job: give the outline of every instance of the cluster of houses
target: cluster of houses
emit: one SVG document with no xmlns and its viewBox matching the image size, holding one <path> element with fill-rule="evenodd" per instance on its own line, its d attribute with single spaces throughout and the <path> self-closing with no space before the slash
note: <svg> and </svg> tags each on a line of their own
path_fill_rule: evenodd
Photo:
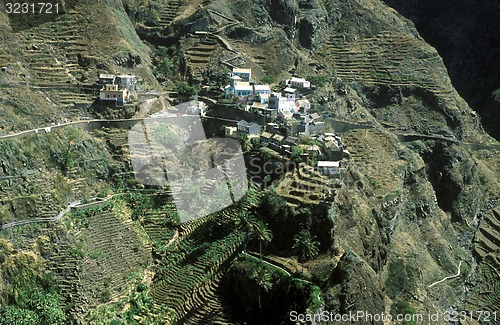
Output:
<svg viewBox="0 0 500 325">
<path fill-rule="evenodd" d="M 266 122 L 276 122 L 286 128 L 285 135 L 289 136 L 304 135 L 308 135 L 324 131 L 325 125 L 318 114 L 308 114 L 311 104 L 308 99 L 302 98 L 303 93 L 311 93 L 311 83 L 303 78 L 294 77 L 286 80 L 284 89 L 280 92 L 272 92 L 269 84 L 265 84 L 261 85 L 252 83 L 251 75 L 252 77 L 251 69 L 247 69 L 233 68 L 230 78 L 230 84 L 224 88 L 225 98 L 235 97 L 245 104 L 245 110 L 254 113 L 258 113 L 261 118 Z"/>
<path fill-rule="evenodd" d="M 136 89 L 137 80 L 135 76 L 130 74 L 124 75 L 100 74 L 99 76 L 98 85 L 102 87 L 99 92 L 99 100 L 101 100 L 103 104 L 114 106 L 121 106 L 131 100 L 131 94 L 135 93 Z"/>
<path fill-rule="evenodd" d="M 311 105 L 308 99 L 303 98 L 302 93 L 311 93 L 311 83 L 303 78 L 294 77 L 285 81 L 283 90 L 279 92 L 271 92 L 269 85 L 259 85 L 251 83 L 251 69 L 240 69 L 234 68 L 230 76 L 230 84 L 224 88 L 226 98 L 235 97 L 246 104 L 244 109 L 249 112 L 256 113 L 260 117 L 259 123 L 242 120 L 238 122 L 236 126 L 225 126 L 225 136 L 234 138 L 244 135 L 283 155 L 291 157 L 292 153 L 292 147 L 300 147 L 302 159 L 306 161 L 312 157 L 316 157 L 318 171 L 332 177 L 339 177 L 339 170 L 342 166 L 342 161 L 350 155 L 338 134 L 330 133 L 325 133 L 325 123 L 320 115 L 316 113 L 310 113 Z M 302 144 L 299 138 L 304 134 L 316 144 Z"/>
</svg>

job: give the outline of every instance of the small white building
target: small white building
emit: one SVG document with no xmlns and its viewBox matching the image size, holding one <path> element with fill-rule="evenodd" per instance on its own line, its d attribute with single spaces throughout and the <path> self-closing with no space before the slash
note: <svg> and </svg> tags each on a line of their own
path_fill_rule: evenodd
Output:
<svg viewBox="0 0 500 325">
<path fill-rule="evenodd" d="M 311 108 L 311 104 L 309 100 L 307 99 L 299 99 L 295 101 L 295 104 L 297 108 L 296 110 L 301 112 L 302 113 L 307 113 L 307 111 Z"/>
<path fill-rule="evenodd" d="M 242 82 L 242 78 L 236 75 L 230 78 L 230 85 L 233 87 L 239 83 L 240 82 Z"/>
<path fill-rule="evenodd" d="M 294 101 L 300 97 L 300 93 L 297 89 L 289 87 L 286 87 L 283 91 L 283 95 L 287 97 L 288 99 L 289 100 Z"/>
<path fill-rule="evenodd" d="M 340 177 L 339 166 L 340 168 L 340 162 L 338 161 L 318 161 L 317 164 L 317 170 L 322 174 L 331 177 Z"/>
<path fill-rule="evenodd" d="M 291 79 L 287 79 L 285 83 L 288 87 L 304 88 L 309 89 L 310 89 L 311 86 L 310 81 L 308 81 L 303 78 L 292 77 Z"/>
<path fill-rule="evenodd" d="M 254 85 L 254 93 L 257 94 L 261 95 L 264 94 L 270 94 L 271 90 L 270 91 L 270 86 L 267 84 L 263 84 L 265 85 Z"/>
<path fill-rule="evenodd" d="M 240 96 L 242 97 L 249 96 L 253 94 L 253 88 L 251 84 L 247 82 L 240 82 L 235 85 L 234 90 L 236 96 Z"/>
<path fill-rule="evenodd" d="M 127 75 L 117 75 L 115 81 L 115 82 L 119 87 L 120 88 L 124 88 L 128 90 L 132 93 L 136 91 L 137 80 L 135 76 L 136 75 L 129 74 L 125 74 Z"/>
<path fill-rule="evenodd" d="M 241 81 L 250 82 L 251 80 L 251 69 L 233 68 L 231 76 L 237 76 L 241 78 L 243 80 Z"/>
<path fill-rule="evenodd" d="M 99 74 L 99 78 L 98 83 L 99 85 L 114 84 L 115 82 L 115 75 L 111 74 Z"/>
<path fill-rule="evenodd" d="M 269 108 L 278 110 L 280 112 L 284 110 L 288 110 L 288 111 L 295 108 L 295 99 L 291 99 L 290 97 L 281 96 L 283 95 L 280 93 L 274 93 L 269 96 L 268 105 Z"/>
</svg>

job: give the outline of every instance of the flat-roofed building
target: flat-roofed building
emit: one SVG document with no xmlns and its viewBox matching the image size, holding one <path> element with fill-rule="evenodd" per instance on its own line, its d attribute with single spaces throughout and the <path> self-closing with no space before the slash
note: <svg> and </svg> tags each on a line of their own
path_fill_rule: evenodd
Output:
<svg viewBox="0 0 500 325">
<path fill-rule="evenodd" d="M 251 81 L 251 69 L 235 68 L 233 68 L 231 76 L 239 76 L 242 80 L 247 82 Z"/>
<path fill-rule="evenodd" d="M 310 81 L 308 81 L 305 79 L 304 78 L 292 77 L 291 79 L 287 79 L 285 83 L 286 83 L 286 85 L 290 87 L 303 88 L 309 89 L 311 86 Z"/>
</svg>

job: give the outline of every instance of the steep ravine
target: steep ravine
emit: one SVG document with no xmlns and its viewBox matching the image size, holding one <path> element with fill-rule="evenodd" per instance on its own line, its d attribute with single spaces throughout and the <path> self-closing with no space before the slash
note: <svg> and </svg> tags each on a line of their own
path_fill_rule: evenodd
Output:
<svg viewBox="0 0 500 325">
<path fill-rule="evenodd" d="M 448 70 L 453 84 L 459 93 L 469 104 L 472 108 L 478 111 L 482 118 L 482 122 L 489 133 L 497 139 L 500 139 L 500 130 L 498 126 L 500 122 L 500 100 L 496 99 L 493 92 L 500 88 L 500 3 L 495 0 L 481 1 L 477 0 L 441 1 L 425 0 L 421 1 L 403 0 L 383 0 L 413 22 L 421 35 L 427 42 L 436 48 L 443 59 Z"/>
</svg>

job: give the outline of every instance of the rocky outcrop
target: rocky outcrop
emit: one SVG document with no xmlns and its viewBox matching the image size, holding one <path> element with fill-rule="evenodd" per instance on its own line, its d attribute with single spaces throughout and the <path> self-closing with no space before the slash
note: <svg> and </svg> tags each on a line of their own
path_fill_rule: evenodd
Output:
<svg viewBox="0 0 500 325">
<path fill-rule="evenodd" d="M 301 4 L 301 16 L 298 22 L 298 40 L 300 45 L 306 49 L 313 50 L 317 48 L 326 41 L 327 17 L 326 11 L 315 1 L 309 1 L 306 7 Z"/>
</svg>

